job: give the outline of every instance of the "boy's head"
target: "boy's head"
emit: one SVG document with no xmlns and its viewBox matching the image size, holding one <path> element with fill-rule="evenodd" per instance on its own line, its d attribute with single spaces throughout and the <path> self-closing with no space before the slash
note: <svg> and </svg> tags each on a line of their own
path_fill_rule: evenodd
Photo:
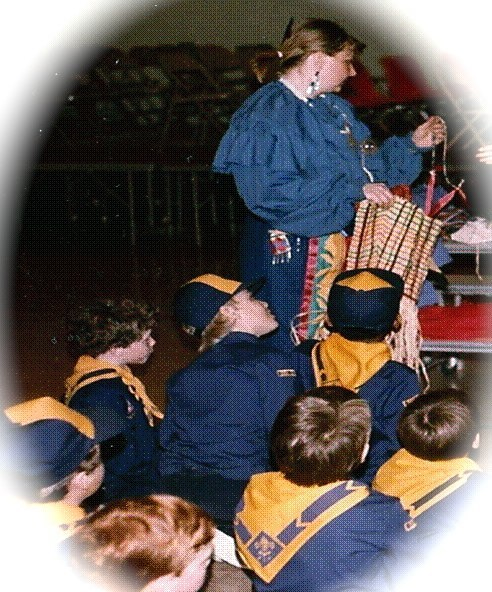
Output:
<svg viewBox="0 0 492 592">
<path fill-rule="evenodd" d="M 409 452 L 416 457 L 431 461 L 447 460 L 467 456 L 472 449 L 478 447 L 479 441 L 478 437 L 479 429 L 477 412 L 473 404 L 469 401 L 466 393 L 455 389 L 447 389 L 436 391 L 432 391 L 414 398 L 404 409 L 399 419 L 397 431 L 401 445 Z"/>
<path fill-rule="evenodd" d="M 70 539 L 68 549 L 72 563 L 85 577 L 109 590 L 154 592 L 160 590 L 186 592 L 195 592 L 203 586 L 211 556 L 215 529 L 213 522 L 202 509 L 191 503 L 170 495 L 152 495 L 144 498 L 115 501 L 93 513 Z"/>
<path fill-rule="evenodd" d="M 69 316 L 67 324 L 68 328 L 70 347 L 77 355 L 86 354 L 94 357 L 112 350 L 124 350 L 124 357 L 128 359 L 127 363 L 144 363 L 150 355 L 155 342 L 151 336 L 151 330 L 155 326 L 157 309 L 145 303 L 139 303 L 129 299 L 124 299 L 119 301 L 109 300 L 98 300 L 74 310 Z"/>
<path fill-rule="evenodd" d="M 242 284 L 236 281 L 222 278 L 212 274 L 205 274 L 194 279 L 181 286 L 176 293 L 174 300 L 175 317 L 184 330 L 191 335 L 201 337 L 202 341 L 201 351 L 216 342 L 233 330 L 238 330 L 254 334 L 258 336 L 264 335 L 276 329 L 278 325 L 277 321 L 264 302 L 256 299 L 254 295 L 264 284 L 264 278 L 248 284 Z"/>
<path fill-rule="evenodd" d="M 319 387 L 290 398 L 276 417 L 271 433 L 271 449 L 273 458 L 279 470 L 292 482 L 302 486 L 321 485 L 350 478 L 350 472 L 363 461 L 367 452 L 371 426 L 371 417 L 368 404 L 352 391 L 341 387 Z"/>
<path fill-rule="evenodd" d="M 337 332 L 347 339 L 356 341 L 375 340 L 381 340 L 393 330 L 398 329 L 399 307 L 404 288 L 403 278 L 391 271 L 373 268 L 362 268 L 342 272 L 337 275 L 330 289 L 327 305 L 328 323 L 333 331 Z"/>
<path fill-rule="evenodd" d="M 84 499 L 95 493 L 100 486 L 104 475 L 104 468 L 100 459 L 99 443 L 119 435 L 123 428 L 123 420 L 109 410 L 98 408 L 86 410 L 92 419 L 72 409 L 50 397 L 43 397 L 12 406 L 4 410 L 3 422 L 5 439 L 1 457 L 2 464 L 12 478 L 18 482 L 13 484 L 23 496 L 32 500 L 51 501 L 62 499 L 70 492 L 76 492 L 78 497 Z"/>
</svg>

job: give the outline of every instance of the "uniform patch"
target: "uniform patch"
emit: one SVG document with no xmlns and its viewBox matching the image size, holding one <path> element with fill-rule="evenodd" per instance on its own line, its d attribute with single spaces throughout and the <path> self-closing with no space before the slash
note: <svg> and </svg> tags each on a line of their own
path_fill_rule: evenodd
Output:
<svg viewBox="0 0 492 592">
<path fill-rule="evenodd" d="M 293 369 L 278 369 L 276 372 L 278 377 L 296 377 L 297 375 L 296 371 Z"/>
</svg>

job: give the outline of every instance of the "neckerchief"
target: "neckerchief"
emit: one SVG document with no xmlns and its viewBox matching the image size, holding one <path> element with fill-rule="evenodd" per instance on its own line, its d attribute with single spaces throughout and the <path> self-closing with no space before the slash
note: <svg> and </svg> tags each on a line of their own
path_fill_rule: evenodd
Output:
<svg viewBox="0 0 492 592">
<path fill-rule="evenodd" d="M 446 497 L 466 482 L 468 478 L 473 472 L 481 471 L 480 467 L 471 459 L 467 457 L 440 461 L 428 461 L 414 456 L 405 449 L 401 449 L 380 467 L 372 483 L 373 489 L 388 495 L 399 498 L 404 509 L 408 511 L 412 519 L 407 525 L 407 529 L 414 527 L 416 523 L 413 519 L 438 502 Z"/>
<path fill-rule="evenodd" d="M 307 541 L 324 526 L 368 496 L 370 490 L 364 485 L 359 485 L 351 481 L 339 481 L 322 486 L 305 487 L 296 485 L 289 481 L 278 471 L 253 475 L 244 492 L 235 521 L 235 532 L 238 549 L 245 563 L 265 582 L 270 582 Z"/>
<path fill-rule="evenodd" d="M 68 404 L 76 392 L 81 388 L 99 380 L 119 377 L 128 388 L 129 392 L 143 405 L 145 414 L 150 425 L 154 426 L 154 418 L 163 419 L 163 414 L 147 395 L 143 384 L 131 371 L 127 366 L 122 366 L 112 365 L 87 355 L 82 355 L 78 360 L 74 369 L 74 373 L 65 381 L 65 386 L 66 390 L 65 401 Z"/>
<path fill-rule="evenodd" d="M 342 386 L 355 392 L 391 359 L 391 350 L 387 343 L 383 342 L 371 343 L 349 341 L 337 333 L 333 333 L 326 339 L 316 344 L 312 351 L 312 362 L 317 386 L 326 386 L 331 385 Z"/>
</svg>

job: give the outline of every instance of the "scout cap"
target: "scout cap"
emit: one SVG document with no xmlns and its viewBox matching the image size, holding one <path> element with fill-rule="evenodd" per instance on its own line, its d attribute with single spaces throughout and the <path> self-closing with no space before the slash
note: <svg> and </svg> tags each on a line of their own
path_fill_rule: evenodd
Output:
<svg viewBox="0 0 492 592">
<path fill-rule="evenodd" d="M 370 336 L 375 336 L 389 333 L 398 314 L 400 301 L 403 294 L 404 282 L 400 276 L 388 270 L 372 268 L 362 268 L 342 272 L 337 275 L 328 295 L 327 311 L 329 323 L 334 330 L 343 334 L 344 330 L 359 330 Z"/>
<path fill-rule="evenodd" d="M 4 410 L 2 425 L 3 447 L 0 458 L 0 464 L 10 472 L 36 481 L 41 488 L 57 483 L 74 472 L 94 446 L 119 434 L 124 430 L 125 419 L 108 408 L 89 408 L 83 415 L 51 397 L 46 396 L 12 406 Z"/>
<path fill-rule="evenodd" d="M 234 280 L 229 280 L 213 274 L 204 274 L 189 281 L 177 290 L 174 300 L 174 312 L 176 318 L 184 330 L 190 335 L 199 336 L 217 314 L 220 308 L 237 293 L 243 290 L 247 290 L 253 295 L 265 284 L 265 278 L 261 278 L 249 283 L 241 283 Z"/>
</svg>

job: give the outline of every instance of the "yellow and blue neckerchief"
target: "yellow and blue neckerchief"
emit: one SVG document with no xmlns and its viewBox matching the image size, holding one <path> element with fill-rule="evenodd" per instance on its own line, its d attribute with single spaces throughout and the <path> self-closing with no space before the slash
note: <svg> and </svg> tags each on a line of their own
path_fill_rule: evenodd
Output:
<svg viewBox="0 0 492 592">
<path fill-rule="evenodd" d="M 313 347 L 311 357 L 317 386 L 341 386 L 355 392 L 382 368 L 391 358 L 391 351 L 389 345 L 385 342 L 370 343 L 353 341 L 349 341 L 337 333 L 333 333 L 325 339 L 319 342 Z"/>
<path fill-rule="evenodd" d="M 138 400 L 142 403 L 146 417 L 150 425 L 154 426 L 154 418 L 163 419 L 163 414 L 147 395 L 143 384 L 131 371 L 127 366 L 122 366 L 112 365 L 87 355 L 83 355 L 78 359 L 73 373 L 65 382 L 66 393 L 64 401 L 68 404 L 76 392 L 81 388 L 99 380 L 115 378 L 119 377 L 128 388 L 130 393 Z"/>
<path fill-rule="evenodd" d="M 369 489 L 364 485 L 358 485 L 351 481 L 339 481 L 322 486 L 303 487 L 290 482 L 279 471 L 253 475 L 245 491 L 235 519 L 235 533 L 238 550 L 245 563 L 264 581 L 269 583 L 308 540 L 327 524 L 369 496 Z"/>
<path fill-rule="evenodd" d="M 382 493 L 399 498 L 404 509 L 409 513 L 411 520 L 404 526 L 408 531 L 416 526 L 415 518 L 465 484 L 472 473 L 481 471 L 480 467 L 471 459 L 467 457 L 438 461 L 430 461 L 416 457 L 404 449 L 401 449 L 380 467 L 372 483 L 373 489 Z"/>
</svg>

